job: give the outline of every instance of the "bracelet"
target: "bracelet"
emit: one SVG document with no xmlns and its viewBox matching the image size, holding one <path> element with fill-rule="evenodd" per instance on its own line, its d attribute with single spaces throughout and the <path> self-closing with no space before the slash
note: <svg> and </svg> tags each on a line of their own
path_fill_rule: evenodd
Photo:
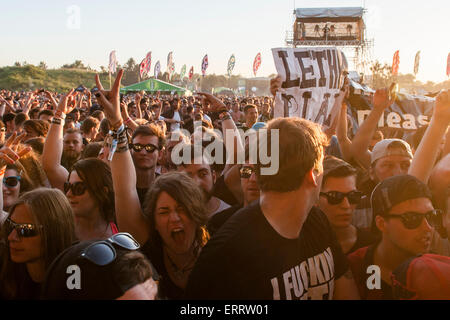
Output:
<svg viewBox="0 0 450 320">
<path fill-rule="evenodd" d="M 133 120 L 129 117 L 124 121 L 124 124 L 127 124 Z"/>
<path fill-rule="evenodd" d="M 61 122 L 65 120 L 60 118 L 54 117 L 53 118 L 51 122 L 53 124 L 61 125 L 63 123 Z"/>
<path fill-rule="evenodd" d="M 58 109 L 55 113 L 55 117 L 59 118 L 64 120 L 66 117 L 65 113 L 63 111 L 59 110 Z"/>
<path fill-rule="evenodd" d="M 6 165 L 4 168 L 0 170 L 0 176 L 4 175 L 6 171 Z"/>
</svg>

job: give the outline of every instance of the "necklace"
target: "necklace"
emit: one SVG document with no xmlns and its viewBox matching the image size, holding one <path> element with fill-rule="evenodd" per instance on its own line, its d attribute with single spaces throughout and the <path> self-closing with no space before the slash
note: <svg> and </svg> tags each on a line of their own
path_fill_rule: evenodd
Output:
<svg viewBox="0 0 450 320">
<path fill-rule="evenodd" d="M 194 264 L 191 263 L 194 262 L 196 257 L 194 256 L 184 267 L 180 268 L 174 263 L 167 252 L 165 252 L 165 254 L 173 270 L 175 277 L 179 279 L 183 279 L 185 276 L 185 274 L 193 269 L 194 265 Z"/>
</svg>

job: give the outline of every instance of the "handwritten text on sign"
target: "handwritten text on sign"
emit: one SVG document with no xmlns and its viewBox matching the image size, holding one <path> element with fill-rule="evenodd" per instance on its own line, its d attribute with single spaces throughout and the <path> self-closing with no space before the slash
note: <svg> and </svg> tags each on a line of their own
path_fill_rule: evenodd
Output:
<svg viewBox="0 0 450 320">
<path fill-rule="evenodd" d="M 343 53 L 335 48 L 274 48 L 272 51 L 277 71 L 282 77 L 282 88 L 277 94 L 275 98 L 274 117 L 301 117 L 323 125 L 326 127 L 330 126 L 332 119 L 336 114 L 331 110 L 334 104 L 335 98 L 339 95 L 340 89 L 342 71 L 348 67 Z"/>
</svg>

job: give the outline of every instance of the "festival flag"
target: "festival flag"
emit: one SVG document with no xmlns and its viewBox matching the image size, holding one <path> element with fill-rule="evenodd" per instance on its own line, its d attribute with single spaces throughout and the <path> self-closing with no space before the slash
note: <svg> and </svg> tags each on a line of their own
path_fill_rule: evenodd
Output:
<svg viewBox="0 0 450 320">
<path fill-rule="evenodd" d="M 206 70 L 208 67 L 208 57 L 209 56 L 205 55 L 202 61 L 202 65 L 201 67 L 203 78 L 206 74 Z"/>
<path fill-rule="evenodd" d="M 192 80 L 194 73 L 194 68 L 192 65 L 189 72 L 189 80 Z"/>
<path fill-rule="evenodd" d="M 419 70 L 420 59 L 420 55 L 421 51 L 418 51 L 415 58 L 414 71 L 414 73 L 416 76 Z"/>
<path fill-rule="evenodd" d="M 174 62 L 172 62 L 171 67 L 170 71 L 171 70 L 169 77 L 170 75 L 170 79 L 174 76 L 175 70 L 175 66 Z"/>
<path fill-rule="evenodd" d="M 394 55 L 392 69 L 392 75 L 396 76 L 397 75 L 398 75 L 400 60 L 399 54 L 399 50 L 397 50 Z"/>
<path fill-rule="evenodd" d="M 167 59 L 167 72 L 169 75 L 169 79 L 171 76 L 172 72 L 173 56 L 173 52 L 169 52 Z"/>
<path fill-rule="evenodd" d="M 258 53 L 255 58 L 253 65 L 253 72 L 256 78 L 256 74 L 261 64 L 261 55 L 262 54 Z"/>
<path fill-rule="evenodd" d="M 185 77 L 186 71 L 186 65 L 185 63 L 181 69 L 180 74 L 180 80 L 183 80 L 184 75 Z"/>
<path fill-rule="evenodd" d="M 155 65 L 154 70 L 154 75 L 156 79 L 157 79 L 160 72 L 160 62 L 159 59 Z"/>
<path fill-rule="evenodd" d="M 146 74 L 148 75 L 150 73 L 151 65 L 151 51 L 150 51 L 143 60 L 140 65 L 140 77 L 143 78 L 143 75 Z"/>
<path fill-rule="evenodd" d="M 230 58 L 228 62 L 227 71 L 229 77 L 231 77 L 231 75 L 235 65 L 235 58 L 234 53 Z"/>
<path fill-rule="evenodd" d="M 447 77 L 450 77 L 450 52 L 447 59 L 447 73 L 446 71 Z"/>
<path fill-rule="evenodd" d="M 109 73 L 114 73 L 116 72 L 117 64 L 116 52 L 115 50 L 111 52 L 109 58 Z"/>
</svg>

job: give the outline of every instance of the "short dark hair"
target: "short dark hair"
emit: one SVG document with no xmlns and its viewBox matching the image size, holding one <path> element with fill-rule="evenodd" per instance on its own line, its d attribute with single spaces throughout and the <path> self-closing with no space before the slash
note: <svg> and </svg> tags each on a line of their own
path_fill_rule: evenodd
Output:
<svg viewBox="0 0 450 320">
<path fill-rule="evenodd" d="M 13 121 L 16 115 L 15 113 L 8 113 L 4 115 L 3 118 L 3 122 L 5 123 L 11 121 Z"/>
<path fill-rule="evenodd" d="M 80 129 L 82 133 L 89 133 L 90 130 L 98 125 L 99 125 L 100 121 L 96 118 L 91 117 L 87 117 L 83 122 L 81 125 Z"/>
<path fill-rule="evenodd" d="M 300 188 L 306 175 L 310 170 L 320 168 L 324 152 L 324 147 L 328 145 L 328 141 L 326 136 L 322 131 L 319 125 L 310 121 L 299 118 L 281 118 L 270 121 L 268 124 L 267 134 L 259 137 L 259 146 L 266 143 L 267 150 L 271 152 L 271 146 L 272 134 L 278 132 L 279 136 L 279 166 L 278 172 L 274 175 L 261 175 L 261 168 L 270 165 L 257 165 L 257 173 L 258 183 L 261 191 L 271 191 L 283 193 L 291 192 Z"/>
<path fill-rule="evenodd" d="M 52 110 L 44 109 L 45 110 L 41 110 L 38 114 L 38 118 L 42 115 L 54 116 L 54 112 Z"/>
<path fill-rule="evenodd" d="M 165 146 L 165 137 L 163 132 L 160 127 L 152 123 L 151 124 L 138 126 L 134 132 L 133 133 L 132 137 L 132 141 L 138 136 L 154 136 L 158 138 L 158 146 L 160 150 Z"/>
<path fill-rule="evenodd" d="M 326 156 L 323 163 L 324 171 L 322 183 L 322 186 L 324 186 L 328 178 L 333 177 L 337 178 L 353 176 L 356 178 L 357 173 L 356 169 L 346 162 L 338 158 L 331 156 Z"/>
<path fill-rule="evenodd" d="M 24 122 L 30 119 L 28 115 L 22 112 L 19 112 L 14 118 L 14 122 L 16 126 L 18 126 L 24 124 Z"/>
<path fill-rule="evenodd" d="M 258 110 L 257 106 L 252 104 L 247 104 L 244 108 L 244 113 L 247 113 L 249 109 L 255 108 L 254 109 Z"/>
</svg>

